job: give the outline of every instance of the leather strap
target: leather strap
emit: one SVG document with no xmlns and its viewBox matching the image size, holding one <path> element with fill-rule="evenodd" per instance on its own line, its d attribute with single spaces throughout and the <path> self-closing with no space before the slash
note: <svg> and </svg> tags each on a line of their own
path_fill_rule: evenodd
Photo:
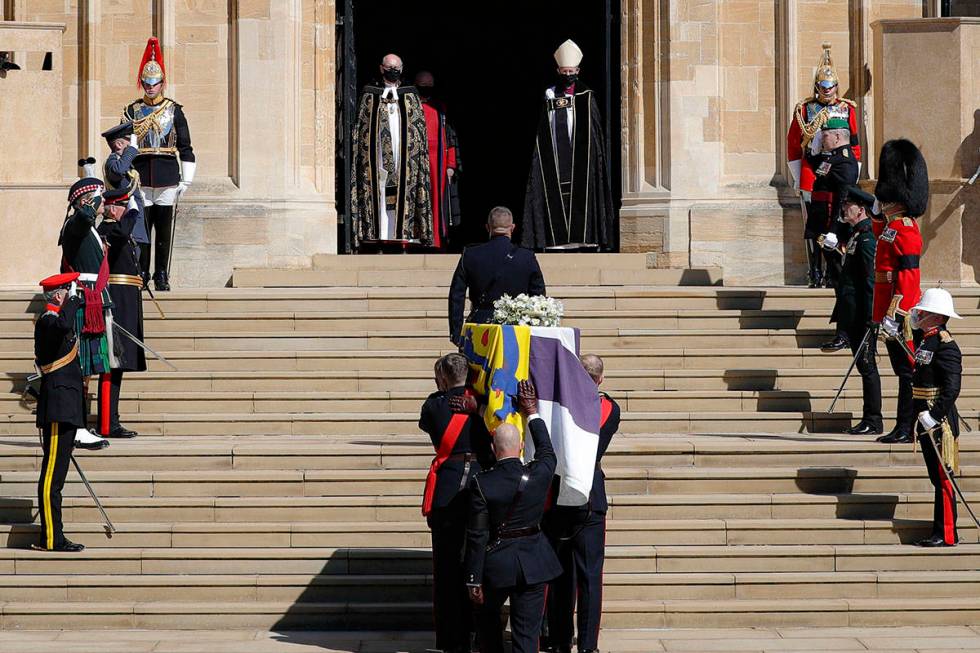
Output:
<svg viewBox="0 0 980 653">
<path fill-rule="evenodd" d="M 47 365 L 39 365 L 39 368 L 42 374 L 49 374 L 68 365 L 77 358 L 79 347 L 78 341 L 76 340 L 71 350 L 61 358 Z"/>
</svg>

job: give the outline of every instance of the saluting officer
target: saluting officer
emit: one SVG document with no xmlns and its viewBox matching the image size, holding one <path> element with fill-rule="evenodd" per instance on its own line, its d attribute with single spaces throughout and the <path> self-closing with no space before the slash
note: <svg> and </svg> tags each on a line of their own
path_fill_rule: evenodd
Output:
<svg viewBox="0 0 980 653">
<path fill-rule="evenodd" d="M 875 289 L 872 320 L 879 325 L 885 318 L 897 322 L 899 334 L 886 337 L 886 346 L 893 369 L 898 378 L 898 402 L 895 428 L 889 433 L 878 438 L 881 443 L 912 442 L 912 431 L 915 420 L 912 392 L 912 361 L 897 338 L 905 340 L 909 350 L 913 347 L 911 325 L 907 319 L 908 312 L 920 299 L 920 257 L 922 249 L 922 238 L 915 218 L 924 214 L 928 203 L 929 184 L 926 163 L 917 147 L 908 140 L 898 139 L 885 142 L 879 158 L 879 171 L 875 194 L 882 206 L 883 220 L 875 220 L 873 227 L 877 236 Z"/>
<path fill-rule="evenodd" d="M 35 548 L 51 551 L 76 552 L 83 550 L 84 546 L 70 541 L 64 536 L 62 518 L 62 493 L 74 443 L 75 431 L 85 429 L 85 414 L 82 370 L 79 361 L 79 342 L 75 332 L 76 313 L 82 302 L 76 294 L 69 295 L 68 287 L 78 280 L 80 273 L 72 272 L 52 276 L 40 282 L 47 301 L 45 309 L 35 323 L 34 342 L 36 364 L 42 375 L 36 415 L 36 425 L 42 432 L 43 459 L 38 484 L 38 506 L 41 525 L 40 542 Z"/>
<path fill-rule="evenodd" d="M 602 577 L 604 562 L 606 515 L 608 506 L 601 460 L 619 426 L 620 420 L 620 409 L 617 403 L 604 392 L 599 392 L 601 409 L 600 431 L 593 485 L 587 505 L 581 506 L 552 506 L 545 516 L 544 527 L 558 555 L 563 571 L 561 575 L 551 582 L 548 598 L 548 615 L 549 637 L 553 652 L 570 653 L 573 639 L 573 616 L 577 602 L 578 649 L 580 653 L 597 653 L 602 607 Z M 581 355 L 581 362 L 598 387 L 604 382 L 604 364 L 599 356 L 592 354 Z M 551 496 L 557 496 L 559 477 L 556 476 Z"/>
<path fill-rule="evenodd" d="M 113 308 L 113 321 L 138 339 L 143 340 L 142 279 L 140 275 L 140 249 L 133 236 L 134 230 L 142 219 L 133 191 L 138 189 L 124 188 L 107 192 L 104 196 L 106 208 L 97 232 L 108 246 L 108 259 L 109 267 L 108 286 Z M 118 409 L 123 373 L 127 371 L 145 371 L 147 367 L 144 350 L 129 338 L 121 335 L 116 338 L 116 361 L 109 375 L 100 379 L 99 406 L 99 433 L 104 436 L 118 438 L 133 438 L 137 433 L 121 425 Z"/>
<path fill-rule="evenodd" d="M 133 240 L 141 246 L 148 245 L 149 241 L 145 223 L 145 214 L 139 174 L 132 165 L 139 153 L 138 144 L 132 122 L 124 122 L 109 129 L 102 133 L 111 151 L 103 164 L 103 178 L 108 190 L 126 190 L 135 198 L 139 216 L 132 232 Z M 149 278 L 147 270 L 140 270 L 145 285 Z"/>
<path fill-rule="evenodd" d="M 511 243 L 511 239 L 515 226 L 511 211 L 505 207 L 497 206 L 490 211 L 487 222 L 490 239 L 488 243 L 467 247 L 462 253 L 451 283 L 449 294 L 449 339 L 456 345 L 460 344 L 464 308 L 467 290 L 472 308 L 467 321 L 478 323 L 488 323 L 493 316 L 493 303 L 507 293 L 512 297 L 523 293 L 533 296 L 545 295 L 546 289 L 544 279 L 534 252 Z"/>
<path fill-rule="evenodd" d="M 844 249 L 842 269 L 835 312 L 838 326 L 847 336 L 852 355 L 856 355 L 863 340 L 864 344 L 856 366 L 862 378 L 863 409 L 861 421 L 848 429 L 846 433 L 860 435 L 881 434 L 883 430 L 881 407 L 881 383 L 876 361 L 877 335 L 871 327 L 875 280 L 875 256 L 877 240 L 873 232 L 871 216 L 875 200 L 874 196 L 855 186 L 845 188 L 842 198 L 842 220 L 852 227 L 852 234 Z"/>
<path fill-rule="evenodd" d="M 470 499 L 469 482 L 479 472 L 493 463 L 489 434 L 481 417 L 473 415 L 476 411 L 476 400 L 465 392 L 469 364 L 463 355 L 451 352 L 437 360 L 433 369 L 438 391 L 430 395 L 422 406 L 418 427 L 429 435 L 437 452 L 426 480 L 422 510 L 431 531 L 433 564 L 433 598 L 437 648 L 447 653 L 470 653 L 470 635 L 473 631 L 472 616 L 463 575 L 462 560 Z M 466 405 L 457 402 L 465 398 L 469 399 Z"/>
<path fill-rule="evenodd" d="M 962 357 L 960 349 L 946 328 L 949 318 L 961 318 L 956 313 L 951 295 L 943 289 L 934 288 L 925 291 L 919 303 L 911 310 L 910 317 L 913 328 L 921 331 L 921 338 L 915 354 L 915 367 L 913 377 L 913 393 L 915 410 L 918 414 L 918 438 L 931 482 L 935 489 L 933 527 L 931 536 L 918 542 L 917 546 L 930 547 L 954 546 L 958 541 L 956 530 L 957 511 L 954 490 L 945 470 L 949 467 L 955 475 L 959 471 L 958 454 L 959 418 L 955 403 L 960 391 L 962 370 Z M 925 438 L 932 438 L 938 447 L 942 460 L 936 456 L 936 450 Z"/>
<path fill-rule="evenodd" d="M 504 649 L 500 609 L 509 598 L 513 653 L 537 653 L 545 601 L 547 583 L 561 574 L 561 566 L 552 548 L 541 531 L 540 524 L 557 462 L 546 424 L 537 413 L 537 399 L 534 387 L 528 380 L 519 383 L 518 402 L 534 444 L 534 460 L 525 466 L 520 460 L 521 438 L 517 428 L 507 422 L 498 427 L 493 434 L 493 447 L 498 461 L 492 468 L 476 476 L 472 481 L 470 518 L 464 567 L 471 600 L 477 605 L 477 625 L 481 653 L 502 653 Z"/>
</svg>

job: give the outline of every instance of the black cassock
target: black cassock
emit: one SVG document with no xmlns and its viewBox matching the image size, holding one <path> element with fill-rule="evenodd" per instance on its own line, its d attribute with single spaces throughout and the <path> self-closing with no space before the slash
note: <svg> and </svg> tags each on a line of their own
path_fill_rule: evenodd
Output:
<svg viewBox="0 0 980 653">
<path fill-rule="evenodd" d="M 605 140 L 598 104 L 594 92 L 580 85 L 574 94 L 552 97 L 554 89 L 547 93 L 537 131 L 525 201 L 521 242 L 524 247 L 540 250 L 551 248 L 597 247 L 601 250 L 611 250 L 614 246 L 614 213 L 607 174 Z M 573 120 L 571 137 L 567 138 L 567 127 L 569 117 Z"/>
</svg>

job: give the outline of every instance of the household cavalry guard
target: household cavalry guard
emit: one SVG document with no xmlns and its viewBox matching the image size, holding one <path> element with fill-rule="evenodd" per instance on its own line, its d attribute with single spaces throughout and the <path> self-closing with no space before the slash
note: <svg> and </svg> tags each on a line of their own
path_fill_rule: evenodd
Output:
<svg viewBox="0 0 980 653">
<path fill-rule="evenodd" d="M 875 258 L 875 281 L 872 322 L 878 325 L 887 319 L 894 324 L 882 330 L 896 334 L 886 337 L 885 344 L 893 370 L 898 378 L 898 399 L 895 429 L 877 439 L 885 443 L 912 442 L 915 418 L 912 393 L 913 363 L 907 352 L 913 347 L 912 325 L 907 315 L 920 299 L 920 258 L 922 250 L 922 238 L 916 218 L 924 214 L 928 203 L 929 186 L 926 162 L 917 147 L 907 139 L 898 139 L 885 142 L 879 157 L 879 169 L 875 195 L 881 206 L 882 219 L 874 219 L 872 226 L 878 241 Z"/>
<path fill-rule="evenodd" d="M 958 319 L 951 294 L 940 288 L 925 290 L 920 301 L 910 312 L 910 320 L 914 329 L 921 333 L 914 358 L 913 389 L 914 409 L 918 416 L 918 437 L 931 482 L 935 488 L 933 525 L 931 536 L 918 542 L 917 546 L 934 547 L 954 546 L 958 541 L 956 530 L 956 500 L 953 486 L 945 470 L 951 469 L 954 475 L 959 474 L 958 453 L 959 419 L 955 403 L 961 387 L 962 353 L 946 327 L 949 318 Z"/>
<path fill-rule="evenodd" d="M 181 105 L 162 94 L 166 76 L 162 52 L 156 38 L 149 38 L 139 69 L 138 81 L 144 92 L 143 97 L 127 106 L 123 111 L 122 122 L 132 122 L 139 152 L 133 164 L 140 177 L 147 226 L 153 250 L 153 277 L 155 288 L 159 291 L 170 290 L 169 274 L 175 209 L 182 194 L 194 179 L 196 163 L 187 122 Z M 146 245 L 141 251 L 141 268 L 148 271 L 150 267 L 150 245 Z"/>
<path fill-rule="evenodd" d="M 804 218 L 804 241 L 808 262 L 809 287 L 817 287 L 825 282 L 818 239 L 822 234 L 814 230 L 812 221 L 807 220 L 809 215 L 819 211 L 820 207 L 811 205 L 815 202 L 829 202 L 830 198 L 818 195 L 813 191 L 817 173 L 808 160 L 807 154 L 819 154 L 822 148 L 822 131 L 832 119 L 836 125 L 846 123 L 850 132 L 850 151 L 860 166 L 861 152 L 858 129 L 859 119 L 855 102 L 839 96 L 839 80 L 832 61 L 830 43 L 824 43 L 822 55 L 814 75 L 814 94 L 798 103 L 795 108 L 787 137 L 787 158 L 795 189 L 800 192 Z"/>
</svg>

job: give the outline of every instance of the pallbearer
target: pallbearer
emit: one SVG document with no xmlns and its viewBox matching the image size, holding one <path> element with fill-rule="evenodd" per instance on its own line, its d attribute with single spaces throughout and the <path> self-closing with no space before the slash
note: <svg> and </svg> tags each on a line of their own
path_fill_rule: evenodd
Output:
<svg viewBox="0 0 980 653">
<path fill-rule="evenodd" d="M 886 142 L 879 157 L 879 171 L 875 194 L 882 207 L 883 220 L 876 220 L 873 225 L 878 236 L 873 313 L 872 319 L 876 324 L 887 318 L 898 322 L 899 336 L 886 338 L 886 346 L 893 370 L 898 378 L 898 403 L 895 429 L 878 439 L 884 443 L 911 442 L 915 418 L 912 393 L 913 363 L 897 338 L 905 339 L 907 347 L 912 348 L 912 329 L 907 313 L 920 299 L 920 257 L 922 250 L 922 239 L 916 218 L 924 214 L 928 203 L 929 185 L 926 163 L 917 147 L 908 140 L 899 139 Z"/>
<path fill-rule="evenodd" d="M 946 474 L 946 467 L 958 473 L 958 451 L 959 419 L 955 403 L 961 388 L 962 362 L 961 351 L 946 327 L 950 318 L 961 318 L 956 314 L 951 294 L 940 288 L 926 290 L 919 303 L 911 310 L 910 317 L 914 329 L 921 330 L 921 337 L 915 353 L 913 384 L 914 409 L 918 415 L 918 437 L 931 481 L 935 489 L 933 527 L 931 536 L 917 543 L 919 546 L 932 547 L 954 546 L 958 541 L 956 530 L 956 499 L 951 482 Z M 925 438 L 932 438 L 938 447 L 933 447 Z M 936 457 L 937 448 L 943 460 Z"/>
<path fill-rule="evenodd" d="M 126 188 L 105 193 L 105 211 L 97 232 L 108 246 L 109 277 L 109 293 L 113 302 L 113 321 L 138 339 L 143 340 L 142 281 L 140 276 L 139 247 L 132 235 L 141 218 L 135 196 Z M 146 371 L 145 352 L 126 336 L 117 335 L 116 340 L 116 360 L 109 375 L 100 378 L 99 397 L 99 432 L 102 436 L 125 438 L 135 437 L 138 433 L 124 427 L 120 422 L 118 407 L 123 373 L 127 371 Z"/>
<path fill-rule="evenodd" d="M 573 41 L 567 39 L 554 54 L 557 65 L 557 84 L 546 89 L 533 152 L 523 215 L 521 246 L 538 250 L 610 250 L 614 248 L 616 215 L 612 205 L 606 165 L 606 147 L 603 123 L 595 93 L 578 79 L 583 53 Z"/>
<path fill-rule="evenodd" d="M 43 459 L 38 484 L 38 505 L 41 528 L 40 540 L 36 548 L 51 551 L 77 552 L 85 548 L 64 538 L 62 519 L 62 492 L 72 452 L 76 430 L 85 430 L 84 390 L 82 372 L 79 360 L 79 342 L 75 329 L 75 315 L 81 304 L 79 296 L 69 293 L 68 288 L 77 282 L 80 274 L 73 272 L 52 276 L 40 282 L 47 302 L 44 311 L 35 322 L 34 343 L 36 364 L 42 375 L 36 415 L 36 425 L 42 432 Z"/>
<path fill-rule="evenodd" d="M 139 155 L 135 160 L 134 165 L 140 176 L 147 226 L 153 241 L 153 275 L 155 290 L 170 291 L 169 270 L 174 222 L 174 211 L 180 198 L 195 178 L 196 164 L 187 121 L 181 105 L 163 95 L 166 75 L 162 53 L 157 38 L 149 38 L 138 73 L 138 82 L 144 93 L 143 97 L 127 106 L 123 111 L 122 122 L 132 122 L 138 143 Z M 150 246 L 146 245 L 142 252 L 142 270 L 150 270 Z"/>
</svg>

